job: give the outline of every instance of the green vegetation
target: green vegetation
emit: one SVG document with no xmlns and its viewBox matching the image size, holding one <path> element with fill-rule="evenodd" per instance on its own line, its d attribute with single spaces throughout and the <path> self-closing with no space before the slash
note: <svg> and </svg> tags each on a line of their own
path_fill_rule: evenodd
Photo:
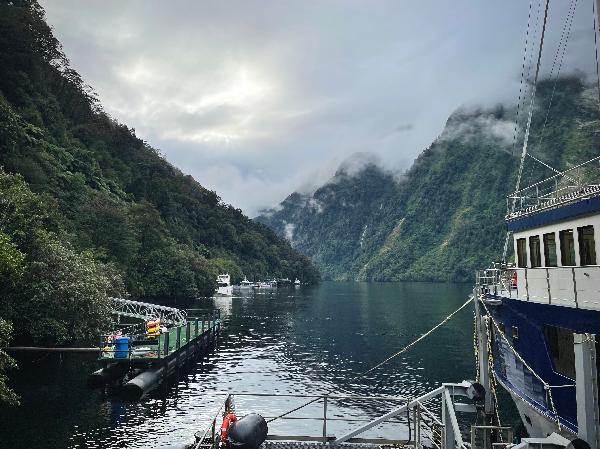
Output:
<svg viewBox="0 0 600 449">
<path fill-rule="evenodd" d="M 217 273 L 229 270 L 234 282 L 246 275 L 250 279 L 267 275 L 302 279 L 306 283 L 318 282 L 319 274 L 308 259 L 266 227 L 250 220 L 237 209 L 224 204 L 215 192 L 206 189 L 171 165 L 153 148 L 136 136 L 133 130 L 109 117 L 98 102 L 93 91 L 71 67 L 45 19 L 43 10 L 35 0 L 0 0 L 0 298 L 0 347 L 7 345 L 13 333 L 15 342 L 59 344 L 91 340 L 103 330 L 109 316 L 109 296 L 128 293 L 135 298 L 166 298 L 207 296 L 213 294 Z M 14 364 L 4 352 L 0 352 L 0 400 L 17 401 L 6 387 L 2 372 Z"/>
<path fill-rule="evenodd" d="M 19 401 L 17 395 L 7 386 L 7 377 L 4 373 L 11 369 L 15 368 L 16 364 L 13 358 L 11 357 L 3 350 L 1 348 L 7 346 L 11 338 L 13 329 L 11 323 L 1 318 L 0 317 L 0 403 L 4 403 L 10 405 L 18 405 Z"/>
<path fill-rule="evenodd" d="M 514 188 L 521 147 L 512 145 L 515 110 L 499 106 L 490 110 L 457 111 L 448 120 L 443 134 L 416 159 L 412 167 L 405 174 L 394 176 L 369 162 L 356 175 L 338 172 L 331 181 L 310 195 L 292 194 L 275 210 L 267 211 L 257 218 L 283 236 L 293 230 L 292 245 L 315 261 L 326 278 L 389 281 L 402 280 L 425 281 L 472 281 L 475 270 L 500 259 L 505 237 L 504 216 L 506 209 L 506 196 Z M 600 131 L 597 90 L 587 87 L 581 78 L 574 76 L 560 79 L 556 86 L 547 124 L 543 126 L 546 110 L 552 96 L 554 83 L 547 80 L 539 84 L 529 149 L 532 154 L 558 169 L 563 169 L 596 156 L 598 152 Z M 524 171 L 524 185 L 554 174 L 531 159 L 527 159 Z"/>
<path fill-rule="evenodd" d="M 68 61 L 45 21 L 43 9 L 33 0 L 0 1 L 0 157 L 0 164 L 7 173 L 20 174 L 31 190 L 53 209 L 53 231 L 75 251 L 84 251 L 90 260 L 112 265 L 121 275 L 127 291 L 135 297 L 193 297 L 210 295 L 214 291 L 216 274 L 224 269 L 232 272 L 234 282 L 245 275 L 250 278 L 266 276 L 297 277 L 309 283 L 318 281 L 318 273 L 307 258 L 299 254 L 267 228 L 253 222 L 233 207 L 223 204 L 215 192 L 207 190 L 172 166 L 154 149 L 136 137 L 134 131 L 110 118 L 102 109 L 91 89 L 69 65 Z"/>
</svg>

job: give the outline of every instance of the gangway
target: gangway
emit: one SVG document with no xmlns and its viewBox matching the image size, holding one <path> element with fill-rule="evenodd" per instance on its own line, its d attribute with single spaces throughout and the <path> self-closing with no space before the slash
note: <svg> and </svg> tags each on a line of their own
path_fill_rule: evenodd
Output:
<svg viewBox="0 0 600 449">
<path fill-rule="evenodd" d="M 176 326 L 183 326 L 186 322 L 186 312 L 176 308 L 149 303 L 113 297 L 111 298 L 113 305 L 113 309 L 112 313 L 120 317 L 129 317 L 144 320 L 160 318 L 164 324 Z"/>
</svg>

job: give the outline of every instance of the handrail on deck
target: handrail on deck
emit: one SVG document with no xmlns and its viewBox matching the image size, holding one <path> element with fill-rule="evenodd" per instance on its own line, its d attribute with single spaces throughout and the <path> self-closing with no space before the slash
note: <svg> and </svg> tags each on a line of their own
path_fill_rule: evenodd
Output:
<svg viewBox="0 0 600 449">
<path fill-rule="evenodd" d="M 506 198 L 507 204 L 507 220 L 513 219 L 519 216 L 558 206 L 587 197 L 600 194 L 600 166 L 593 172 L 584 173 L 588 178 L 584 183 L 582 179 L 575 179 L 569 175 L 574 171 L 593 168 L 591 164 L 600 160 L 600 155 L 589 160 L 509 194 Z M 559 185 L 559 180 L 567 180 L 567 185 Z"/>
<path fill-rule="evenodd" d="M 160 318 L 164 323 L 172 325 L 180 325 L 186 322 L 186 312 L 182 310 L 172 307 L 121 298 L 112 297 L 113 314 L 120 316 L 135 318 L 144 320 Z"/>
<path fill-rule="evenodd" d="M 195 448 L 203 446 L 216 449 L 215 430 L 222 412 L 234 409 L 233 401 L 236 396 L 251 397 L 319 399 L 323 403 L 322 414 L 315 416 L 280 416 L 276 419 L 289 420 L 309 420 L 322 422 L 322 431 L 320 436 L 269 435 L 267 439 L 298 441 L 313 441 L 328 442 L 335 445 L 347 442 L 363 442 L 367 441 L 380 444 L 395 444 L 400 443 L 413 445 L 417 448 L 422 448 L 425 440 L 438 449 L 469 449 L 462 437 L 455 410 L 455 397 L 460 396 L 476 400 L 481 399 L 473 397 L 472 382 L 464 381 L 461 383 L 445 384 L 417 398 L 399 397 L 326 394 L 262 393 L 243 392 L 227 394 L 223 403 L 200 437 L 198 433 Z M 395 407 L 389 412 L 375 419 L 355 418 L 328 417 L 328 403 L 332 401 L 375 401 L 402 402 L 400 406 Z M 397 423 L 406 423 L 400 419 L 408 413 L 408 423 L 409 439 L 357 438 L 363 433 L 386 422 Z M 330 421 L 363 424 L 339 437 L 327 434 L 327 425 Z M 441 411 L 439 416 L 424 404 L 433 399 L 437 409 L 441 400 Z M 212 429 L 211 440 L 206 438 Z M 411 423 L 410 412 L 413 417 Z M 465 411 L 463 406 L 460 410 Z"/>
<path fill-rule="evenodd" d="M 600 155 L 589 160 L 565 170 L 558 173 L 550 177 L 544 179 L 514 192 L 507 196 L 508 198 L 512 198 L 512 197 L 529 189 L 533 187 L 538 187 L 542 184 L 555 179 L 562 176 L 565 176 L 565 174 L 578 169 L 591 163 L 595 161 L 600 161 Z"/>
<path fill-rule="evenodd" d="M 134 342 L 138 343 L 138 349 L 132 344 L 128 345 L 126 357 L 116 357 L 117 353 L 121 354 L 125 351 L 116 349 L 115 343 L 116 333 L 100 335 L 99 347 L 100 359 L 130 360 L 133 359 L 159 359 L 167 357 L 172 353 L 178 350 L 201 336 L 208 330 L 213 330 L 220 325 L 220 311 L 216 310 L 208 314 L 204 314 L 199 317 L 191 317 L 184 322 L 178 325 L 169 327 L 167 331 L 159 333 L 156 337 L 146 336 L 144 324 L 142 322 L 142 332 L 129 333 Z M 141 351 L 141 349 L 148 345 L 149 349 Z M 137 325 L 129 328 L 135 329 Z"/>
</svg>

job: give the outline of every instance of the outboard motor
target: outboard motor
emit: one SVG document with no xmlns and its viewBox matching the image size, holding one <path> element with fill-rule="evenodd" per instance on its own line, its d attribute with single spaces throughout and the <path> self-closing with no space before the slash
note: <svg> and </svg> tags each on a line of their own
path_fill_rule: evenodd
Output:
<svg viewBox="0 0 600 449">
<path fill-rule="evenodd" d="M 240 419 L 231 425 L 227 434 L 227 449 L 258 449 L 261 444 L 265 441 L 268 433 L 268 427 L 264 418 L 260 414 L 251 413 Z"/>
</svg>

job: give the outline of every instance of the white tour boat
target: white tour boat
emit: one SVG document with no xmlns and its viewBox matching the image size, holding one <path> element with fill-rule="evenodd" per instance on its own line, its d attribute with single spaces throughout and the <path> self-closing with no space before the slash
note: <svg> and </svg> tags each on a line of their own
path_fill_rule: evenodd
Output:
<svg viewBox="0 0 600 449">
<path fill-rule="evenodd" d="M 215 296 L 232 296 L 233 290 L 230 280 L 230 274 L 222 274 L 217 276 L 217 288 L 215 291 Z"/>
</svg>

